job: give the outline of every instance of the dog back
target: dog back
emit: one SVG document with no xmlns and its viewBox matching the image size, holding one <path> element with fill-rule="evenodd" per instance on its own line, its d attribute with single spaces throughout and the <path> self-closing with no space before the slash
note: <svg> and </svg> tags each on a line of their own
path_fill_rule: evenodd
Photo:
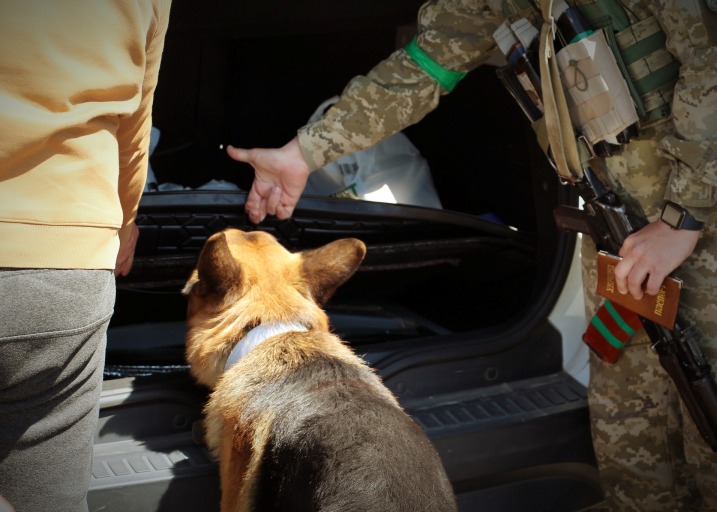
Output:
<svg viewBox="0 0 717 512">
<path fill-rule="evenodd" d="M 210 238 L 184 291 L 189 295 L 187 355 L 194 376 L 213 389 L 205 411 L 208 443 L 219 459 L 223 512 L 250 511 L 435 511 L 456 511 L 454 494 L 438 455 L 424 432 L 403 410 L 372 369 L 328 329 L 328 320 L 320 305 L 358 268 L 366 249 L 359 240 L 339 241 L 308 253 L 290 254 L 266 233 L 246 234 L 233 230 Z M 301 327 L 269 335 L 229 368 L 224 368 L 232 350 L 241 344 L 247 332 L 272 322 L 290 322 Z"/>
</svg>

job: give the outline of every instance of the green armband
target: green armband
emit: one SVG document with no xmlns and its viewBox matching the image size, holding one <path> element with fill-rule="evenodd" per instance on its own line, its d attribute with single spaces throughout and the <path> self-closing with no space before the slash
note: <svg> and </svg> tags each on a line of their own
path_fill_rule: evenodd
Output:
<svg viewBox="0 0 717 512">
<path fill-rule="evenodd" d="M 415 36 L 406 46 L 404 49 L 406 52 L 416 63 L 420 67 L 440 85 L 444 89 L 449 92 L 453 90 L 458 82 L 465 77 L 468 73 L 449 70 L 439 64 L 424 52 L 417 44 Z"/>
</svg>

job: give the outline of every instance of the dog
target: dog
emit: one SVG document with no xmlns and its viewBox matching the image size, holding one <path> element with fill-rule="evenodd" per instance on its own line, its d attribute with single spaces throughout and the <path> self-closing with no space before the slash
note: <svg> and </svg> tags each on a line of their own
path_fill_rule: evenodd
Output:
<svg viewBox="0 0 717 512">
<path fill-rule="evenodd" d="M 186 355 L 193 377 L 211 390 L 204 412 L 205 440 L 219 462 L 222 512 L 281 511 L 362 512 L 457 511 L 455 497 L 440 458 L 425 433 L 400 406 L 372 369 L 329 329 L 329 319 L 322 307 L 336 289 L 352 276 L 365 257 L 366 245 L 357 239 L 341 239 L 312 250 L 290 253 L 267 232 L 230 229 L 209 236 L 183 292 L 188 297 Z"/>
</svg>

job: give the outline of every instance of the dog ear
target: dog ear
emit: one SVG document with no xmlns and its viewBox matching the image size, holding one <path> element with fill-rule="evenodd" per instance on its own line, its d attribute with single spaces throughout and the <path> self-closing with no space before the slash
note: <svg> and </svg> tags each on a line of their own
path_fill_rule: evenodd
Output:
<svg viewBox="0 0 717 512">
<path fill-rule="evenodd" d="M 197 265 L 196 272 L 197 281 L 192 288 L 202 295 L 213 293 L 223 294 L 240 280 L 240 271 L 232 255 L 228 245 L 225 233 L 221 232 L 211 236 L 206 242 L 200 254 Z"/>
<path fill-rule="evenodd" d="M 353 274 L 361 263 L 366 253 L 366 245 L 358 239 L 348 238 L 334 241 L 320 248 L 303 252 L 302 273 L 309 286 L 313 297 L 319 305 L 325 304 L 339 286 L 346 282 Z"/>
</svg>

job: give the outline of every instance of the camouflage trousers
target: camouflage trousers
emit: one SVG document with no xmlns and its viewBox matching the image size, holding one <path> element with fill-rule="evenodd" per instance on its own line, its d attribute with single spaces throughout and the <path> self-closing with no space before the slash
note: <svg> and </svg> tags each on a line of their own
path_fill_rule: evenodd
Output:
<svg viewBox="0 0 717 512">
<path fill-rule="evenodd" d="M 614 511 L 682 511 L 717 510 L 717 456 L 703 441 L 687 411 L 683 407 L 676 389 L 649 347 L 649 341 L 644 331 L 636 333 L 616 364 L 608 364 L 591 355 L 589 398 L 593 440 L 608 507 Z M 700 344 L 713 367 L 717 367 L 717 240 L 714 222 L 708 223 L 694 253 L 675 273 L 684 281 L 681 312 L 686 321 L 698 327 Z M 608 162 L 611 173 L 625 190 L 640 201 L 649 219 L 654 220 L 659 216 L 670 166 L 667 160 L 657 157 L 656 144 L 653 139 L 631 143 L 623 153 Z M 583 272 L 588 319 L 592 316 L 601 302 L 594 292 L 596 279 L 594 243 L 586 239 L 583 243 Z"/>
</svg>

